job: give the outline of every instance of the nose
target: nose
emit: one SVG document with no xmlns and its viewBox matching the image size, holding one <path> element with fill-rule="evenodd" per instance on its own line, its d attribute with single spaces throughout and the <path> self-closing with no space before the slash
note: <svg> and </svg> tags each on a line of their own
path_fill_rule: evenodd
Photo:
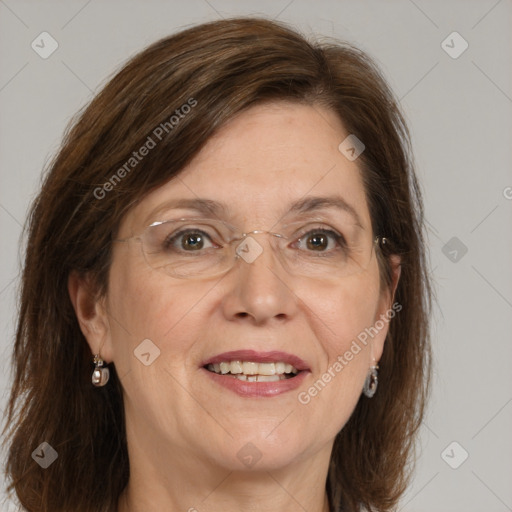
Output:
<svg viewBox="0 0 512 512">
<path fill-rule="evenodd" d="M 257 325 L 275 321 L 284 321 L 292 317 L 297 309 L 297 297 L 293 291 L 290 277 L 281 264 L 270 244 L 270 237 L 251 233 L 236 247 L 237 260 L 228 277 L 229 281 L 229 289 L 226 294 L 223 303 L 224 313 L 229 320 L 243 319 Z"/>
</svg>

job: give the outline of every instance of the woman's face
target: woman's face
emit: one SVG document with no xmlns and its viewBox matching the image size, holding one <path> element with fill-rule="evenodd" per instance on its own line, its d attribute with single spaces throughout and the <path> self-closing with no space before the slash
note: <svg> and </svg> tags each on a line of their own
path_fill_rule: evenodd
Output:
<svg viewBox="0 0 512 512">
<path fill-rule="evenodd" d="M 374 252 L 359 272 L 345 275 L 325 271 L 321 276 L 285 270 L 272 247 L 272 237 L 261 233 L 251 235 L 252 258 L 239 258 L 230 271 L 218 277 L 175 278 L 149 266 L 138 242 L 114 244 L 108 292 L 87 335 L 92 350 L 115 364 L 124 392 L 128 440 L 147 453 L 161 456 L 165 453 L 234 470 L 249 468 L 273 469 L 301 461 L 325 461 L 337 433 L 344 426 L 358 402 L 369 366 L 380 358 L 388 324 L 378 320 L 391 308 L 391 293 L 379 289 L 379 270 Z M 347 159 L 337 146 L 349 135 L 335 114 L 321 107 L 281 102 L 252 107 L 223 127 L 179 175 L 147 196 L 125 216 L 117 237 L 121 239 L 140 234 L 150 223 L 178 217 L 203 217 L 209 213 L 172 205 L 178 200 L 210 200 L 223 207 L 212 218 L 225 220 L 243 232 L 258 230 L 278 231 L 285 220 L 315 220 L 314 227 L 350 226 L 361 240 L 371 240 L 371 222 L 358 162 Z M 240 361 L 242 370 L 260 372 L 284 371 L 281 364 L 259 367 L 259 363 L 288 363 L 301 370 L 295 377 L 260 383 L 210 371 L 205 364 Z M 294 204 L 310 198 L 338 198 L 346 207 L 324 206 L 288 214 Z M 336 250 L 335 239 L 321 237 L 301 241 L 296 251 Z M 240 371 L 236 363 L 223 366 L 233 372 Z"/>
</svg>

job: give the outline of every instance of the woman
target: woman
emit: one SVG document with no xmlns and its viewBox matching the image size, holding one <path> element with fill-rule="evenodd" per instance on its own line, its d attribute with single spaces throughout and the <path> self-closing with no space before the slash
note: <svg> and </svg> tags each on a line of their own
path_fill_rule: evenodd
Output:
<svg viewBox="0 0 512 512">
<path fill-rule="evenodd" d="M 7 471 L 20 502 L 27 511 L 296 510 L 320 511 L 393 510 L 406 486 L 416 432 L 421 422 L 430 374 L 429 323 L 430 290 L 424 257 L 421 196 L 409 158 L 407 130 L 395 100 L 377 69 L 363 53 L 345 44 L 313 44 L 282 24 L 255 18 L 225 20 L 196 26 L 157 42 L 128 62 L 87 107 L 66 136 L 31 211 L 14 359 L 16 371 L 7 424 L 10 433 Z"/>
</svg>

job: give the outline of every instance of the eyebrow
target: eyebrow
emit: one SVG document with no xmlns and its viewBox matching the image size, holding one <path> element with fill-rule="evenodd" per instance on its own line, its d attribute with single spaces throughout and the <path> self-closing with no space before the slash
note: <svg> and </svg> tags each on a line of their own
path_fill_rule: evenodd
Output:
<svg viewBox="0 0 512 512">
<path fill-rule="evenodd" d="M 302 198 L 289 205 L 288 213 L 298 213 L 303 214 L 328 209 L 334 209 L 345 212 L 352 216 L 358 226 L 363 227 L 361 219 L 356 209 L 342 197 L 338 195 L 330 196 L 310 196 Z M 223 203 L 203 198 L 185 198 L 168 201 L 152 213 L 152 215 L 164 210 L 171 209 L 182 209 L 193 210 L 205 215 L 217 217 L 223 217 L 229 211 L 229 206 Z"/>
<path fill-rule="evenodd" d="M 356 209 L 341 196 L 336 195 L 334 196 L 308 196 L 297 201 L 292 204 L 289 211 L 292 213 L 307 213 L 324 209 L 333 208 L 350 214 L 356 222 L 358 226 L 363 227 L 361 219 Z"/>
</svg>

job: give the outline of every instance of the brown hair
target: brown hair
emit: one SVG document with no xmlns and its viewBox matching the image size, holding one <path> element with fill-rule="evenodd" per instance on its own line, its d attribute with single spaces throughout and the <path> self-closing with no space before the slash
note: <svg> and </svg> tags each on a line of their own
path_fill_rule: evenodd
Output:
<svg viewBox="0 0 512 512">
<path fill-rule="evenodd" d="M 258 18 L 236 18 L 199 25 L 158 41 L 129 61 L 91 102 L 66 133 L 62 146 L 51 164 L 40 193 L 33 204 L 28 221 L 28 240 L 21 287 L 19 316 L 13 357 L 15 372 L 7 416 L 9 450 L 6 470 L 20 502 L 29 512 L 85 512 L 115 510 L 120 493 L 128 483 L 129 473 L 121 385 L 112 364 L 110 383 L 102 389 L 91 386 L 91 353 L 78 324 L 66 286 L 71 271 L 94 277 L 99 294 L 105 294 L 111 254 L 111 242 L 125 213 L 150 191 L 177 175 L 221 125 L 246 108 L 265 101 L 286 100 L 328 107 L 337 113 L 346 128 L 367 146 L 358 161 L 364 177 L 374 232 L 390 239 L 379 262 L 384 284 L 390 286 L 390 253 L 401 255 L 401 276 L 395 297 L 403 308 L 392 321 L 380 363 L 379 390 L 372 400 L 362 396 L 348 422 L 336 438 L 326 485 L 332 510 L 392 510 L 406 487 L 416 432 L 421 422 L 430 378 L 429 318 L 431 294 L 424 253 L 422 201 L 411 161 L 408 132 L 397 104 L 379 71 L 365 54 L 343 42 L 312 43 L 285 25 Z M 167 130 L 158 145 L 129 172 L 118 171 L 155 130 L 167 122 Z M 57 461 L 43 471 L 31 458 L 32 451 L 45 440 L 59 453 Z M 192 106 L 184 116 L 183 104 Z"/>
</svg>

